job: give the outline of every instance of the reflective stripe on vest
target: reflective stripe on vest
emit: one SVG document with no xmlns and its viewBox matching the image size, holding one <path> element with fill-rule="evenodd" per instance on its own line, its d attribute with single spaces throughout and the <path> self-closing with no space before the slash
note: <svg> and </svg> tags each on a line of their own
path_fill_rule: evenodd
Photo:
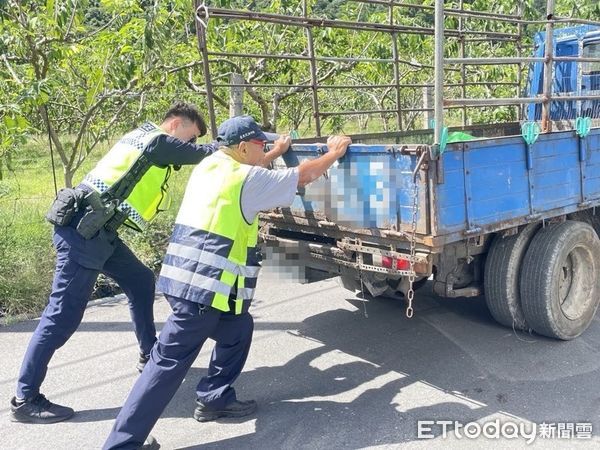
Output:
<svg viewBox="0 0 600 450">
<path fill-rule="evenodd" d="M 164 264 L 161 271 L 161 275 L 183 283 L 189 284 L 192 286 L 208 291 L 219 293 L 223 295 L 229 296 L 232 286 L 215 279 L 211 278 L 170 265 Z"/>
<path fill-rule="evenodd" d="M 149 144 L 158 136 L 166 133 L 153 123 L 146 123 L 122 137 L 85 177 L 83 183 L 101 193 L 105 191 L 123 176 L 132 166 Z M 162 189 L 168 174 L 168 168 L 152 166 L 142 177 L 119 208 L 129 214 L 127 223 L 137 229 L 143 230 L 156 215 L 160 208 L 167 209 L 170 200 L 168 194 Z"/>
<path fill-rule="evenodd" d="M 170 243 L 167 249 L 167 253 L 176 256 L 180 256 L 184 258 L 197 261 L 203 264 L 225 270 L 234 274 L 249 278 L 256 278 L 260 270 L 260 266 L 248 266 L 235 264 L 224 257 L 213 253 L 210 253 L 194 248 L 175 243 Z"/>
<path fill-rule="evenodd" d="M 247 311 L 254 294 L 260 268 L 256 255 L 256 248 L 258 236 L 258 218 L 251 224 L 246 223 L 241 211 L 241 191 L 251 166 L 241 164 L 221 152 L 217 152 L 202 161 L 194 170 L 189 180 L 158 281 L 157 288 L 164 293 L 211 306 L 222 311 L 230 311 L 230 301 L 234 303 L 234 312 L 238 314 Z M 235 296 L 231 297 L 234 287 L 237 292 Z"/>
</svg>

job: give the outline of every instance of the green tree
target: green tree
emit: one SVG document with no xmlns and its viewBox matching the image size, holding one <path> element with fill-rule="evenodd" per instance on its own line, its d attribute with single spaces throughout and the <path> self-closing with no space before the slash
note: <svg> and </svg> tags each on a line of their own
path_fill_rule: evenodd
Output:
<svg viewBox="0 0 600 450">
<path fill-rule="evenodd" d="M 181 46 L 189 47 L 192 32 L 184 27 L 191 21 L 191 9 L 188 1 L 113 1 L 49 0 L 45 2 L 9 0 L 2 10 L 2 28 L 0 32 L 0 45 L 3 50 L 0 78 L 4 84 L 13 88 L 2 94 L 2 105 L 10 105 L 0 110 L 2 126 L 13 134 L 28 127 L 47 132 L 63 167 L 65 186 L 72 186 L 74 174 L 98 143 L 107 138 L 127 115 L 137 117 L 143 117 L 146 96 L 173 82 L 175 74 L 195 67 L 199 64 L 190 51 L 180 52 Z M 4 149 L 14 145 L 13 141 L 0 143 Z M 31 117 L 30 123 L 22 121 L 24 117 Z"/>
</svg>

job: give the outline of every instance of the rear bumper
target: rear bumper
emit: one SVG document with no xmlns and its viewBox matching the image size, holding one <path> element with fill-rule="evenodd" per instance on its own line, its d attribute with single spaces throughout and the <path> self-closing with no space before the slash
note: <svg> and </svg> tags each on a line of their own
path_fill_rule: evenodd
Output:
<svg viewBox="0 0 600 450">
<path fill-rule="evenodd" d="M 366 273 L 381 274 L 388 278 L 397 280 L 412 273 L 408 270 L 399 270 L 392 267 L 384 267 L 376 263 L 384 256 L 395 261 L 399 259 L 410 259 L 410 253 L 383 248 L 379 245 L 353 240 L 339 240 L 334 243 L 313 242 L 308 235 L 305 239 L 282 237 L 267 233 L 261 233 L 264 251 L 268 265 L 304 267 L 326 272 L 332 275 L 351 275 L 358 279 L 358 274 L 362 272 Z M 414 272 L 416 277 L 429 277 L 432 272 L 432 255 L 420 251 L 415 254 Z"/>
</svg>

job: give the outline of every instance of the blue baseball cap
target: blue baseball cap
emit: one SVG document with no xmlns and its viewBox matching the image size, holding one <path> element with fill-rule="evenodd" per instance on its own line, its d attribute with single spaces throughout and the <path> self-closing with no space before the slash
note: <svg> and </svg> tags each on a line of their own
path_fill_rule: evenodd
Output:
<svg viewBox="0 0 600 450">
<path fill-rule="evenodd" d="M 236 145 L 243 141 L 249 141 L 253 139 L 271 142 L 276 140 L 279 138 L 279 134 L 263 132 L 260 127 L 251 116 L 243 115 L 245 116 L 237 116 L 226 120 L 219 125 L 218 130 L 217 142 L 225 146 Z"/>
</svg>

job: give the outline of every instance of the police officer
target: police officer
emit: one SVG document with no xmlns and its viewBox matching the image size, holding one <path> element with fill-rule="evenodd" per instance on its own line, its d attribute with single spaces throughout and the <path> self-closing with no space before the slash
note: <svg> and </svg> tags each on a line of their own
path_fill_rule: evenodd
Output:
<svg viewBox="0 0 600 450">
<path fill-rule="evenodd" d="M 118 236 L 116 230 L 110 230 L 103 226 L 91 239 L 85 239 L 76 229 L 86 211 L 81 207 L 68 226 L 55 226 L 53 240 L 57 253 L 57 263 L 49 302 L 31 339 L 23 360 L 15 396 L 10 403 L 12 421 L 33 423 L 54 423 L 70 418 L 74 413 L 73 409 L 50 402 L 39 390 L 46 375 L 48 364 L 55 351 L 63 345 L 77 329 L 99 273 L 105 274 L 116 281 L 128 297 L 131 316 L 140 351 L 137 367 L 141 371 L 156 340 L 153 312 L 155 281 L 153 272 L 142 264 Z M 125 225 L 141 231 L 168 204 L 168 180 L 174 165 L 196 164 L 216 148 L 211 145 L 198 145 L 194 143 L 197 137 L 206 135 L 206 123 L 192 104 L 176 103 L 167 112 L 160 126 L 148 122 L 121 138 L 86 177 L 76 190 L 84 195 L 104 193 L 116 183 L 126 180 L 135 166 L 139 178 L 124 188 L 129 194 L 119 207 L 125 220 Z M 147 165 L 140 169 L 140 161 Z"/>
<path fill-rule="evenodd" d="M 263 150 L 265 143 L 274 137 L 264 133 L 250 116 L 238 116 L 223 122 L 219 128 L 217 141 L 223 146 L 194 169 L 188 184 L 164 260 L 157 287 L 164 293 L 172 309 L 146 367 L 128 397 L 105 444 L 104 449 L 136 449 L 141 447 L 164 409 L 175 393 L 208 337 L 216 341 L 207 374 L 197 385 L 197 405 L 193 417 L 201 423 L 223 417 L 241 417 L 253 413 L 257 407 L 255 401 L 239 401 L 232 385 L 243 369 L 252 339 L 253 320 L 248 311 L 254 292 L 260 267 L 257 259 L 258 211 L 291 205 L 298 187 L 304 186 L 322 175 L 346 150 L 351 138 L 340 136 L 328 139 L 329 151 L 321 157 L 305 162 L 298 167 L 284 170 L 268 170 L 260 166 L 287 151 L 291 140 L 286 135 L 276 140 L 272 150 L 265 154 Z M 143 448 L 160 448 L 152 437 Z"/>
</svg>

